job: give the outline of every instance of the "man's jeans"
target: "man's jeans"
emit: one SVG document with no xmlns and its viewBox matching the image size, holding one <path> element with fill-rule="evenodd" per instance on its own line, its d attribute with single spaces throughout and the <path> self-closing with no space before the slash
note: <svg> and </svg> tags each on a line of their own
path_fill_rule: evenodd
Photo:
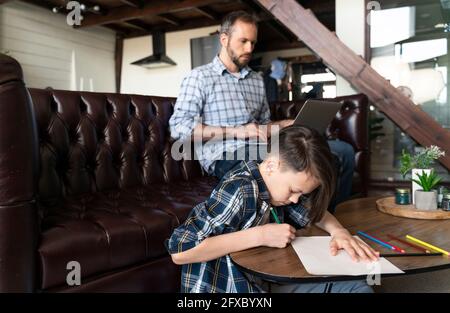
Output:
<svg viewBox="0 0 450 313">
<path fill-rule="evenodd" d="M 330 204 L 329 211 L 334 214 L 336 205 L 346 200 L 350 196 L 352 188 L 352 181 L 355 164 L 355 155 L 353 147 L 349 144 L 343 141 L 337 140 L 327 140 L 331 151 L 337 159 L 336 165 L 337 175 L 337 184 L 335 196 Z M 257 160 L 260 161 L 264 159 L 265 154 L 259 152 L 266 149 L 258 150 L 254 144 L 250 146 L 245 146 L 245 151 L 236 151 L 233 153 L 229 153 L 233 156 L 227 160 L 224 153 L 223 159 L 215 162 L 214 174 L 217 178 L 221 179 L 227 172 L 231 170 L 244 159 L 245 161 L 249 161 L 251 155 L 253 160 Z"/>
<path fill-rule="evenodd" d="M 337 140 L 328 140 L 328 142 L 331 152 L 338 158 L 339 162 L 339 169 L 337 178 L 337 185 L 335 197 L 330 206 L 330 211 L 334 213 L 336 205 L 346 200 L 350 197 L 352 189 L 352 182 L 355 165 L 355 153 L 353 147 L 349 144 L 343 141 Z"/>
</svg>

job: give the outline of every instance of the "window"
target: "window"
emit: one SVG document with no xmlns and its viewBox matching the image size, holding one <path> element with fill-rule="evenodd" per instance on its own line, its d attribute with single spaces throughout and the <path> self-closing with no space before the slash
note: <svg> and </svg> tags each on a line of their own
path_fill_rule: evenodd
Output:
<svg viewBox="0 0 450 313">
<path fill-rule="evenodd" d="M 450 24 L 450 9 L 442 5 L 443 1 L 437 1 L 419 2 L 410 0 L 402 2 L 403 6 L 399 7 L 397 1 L 382 1 L 380 10 L 372 11 L 370 18 L 370 31 L 371 65 L 376 70 L 394 86 L 400 90 L 445 128 L 450 129 L 450 107 L 447 83 L 450 73 L 448 69 L 450 59 L 448 54 Z M 377 180 L 404 180 L 398 171 L 399 165 L 399 158 L 403 149 L 414 152 L 422 148 L 380 112 L 371 106 L 370 117 L 370 123 L 372 127 L 371 137 L 371 178 Z M 447 170 L 438 164 L 438 171 L 445 181 L 450 181 L 450 177 Z M 384 118 L 381 124 L 379 118 Z M 383 129 L 377 129 L 381 125 Z"/>
<path fill-rule="evenodd" d="M 336 76 L 330 72 L 325 73 L 311 74 L 306 74 L 301 76 L 302 89 L 302 93 L 306 94 L 312 90 L 314 85 L 318 83 L 323 83 L 323 91 L 322 98 L 336 98 Z"/>
</svg>

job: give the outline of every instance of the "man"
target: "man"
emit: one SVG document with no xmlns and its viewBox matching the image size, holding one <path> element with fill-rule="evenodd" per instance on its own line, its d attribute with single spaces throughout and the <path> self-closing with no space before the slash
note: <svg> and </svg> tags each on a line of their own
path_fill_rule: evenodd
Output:
<svg viewBox="0 0 450 313">
<path fill-rule="evenodd" d="M 223 20 L 220 31 L 221 50 L 211 63 L 193 69 L 183 81 L 169 124 L 172 138 L 180 140 L 194 139 L 194 143 L 207 142 L 203 144 L 195 144 L 195 151 L 204 170 L 220 179 L 243 159 L 239 157 L 241 150 L 245 159 L 249 158 L 249 148 L 253 142 L 266 141 L 273 126 L 281 128 L 291 125 L 294 120 L 286 120 L 274 122 L 270 122 L 270 113 L 262 77 L 247 66 L 251 58 L 257 39 L 257 22 L 254 17 L 243 11 L 237 11 L 229 14 Z M 351 178 L 345 182 L 341 180 L 338 197 L 344 198 L 348 196 L 351 190 L 351 181 L 354 165 L 354 153 L 352 147 L 344 142 L 334 141 L 331 150 L 345 166 L 341 168 L 341 178 Z M 213 140 L 221 137 L 225 136 L 226 140 Z M 335 152 L 335 146 L 340 147 L 339 151 Z M 233 159 L 229 159 L 229 153 L 233 154 Z"/>
</svg>

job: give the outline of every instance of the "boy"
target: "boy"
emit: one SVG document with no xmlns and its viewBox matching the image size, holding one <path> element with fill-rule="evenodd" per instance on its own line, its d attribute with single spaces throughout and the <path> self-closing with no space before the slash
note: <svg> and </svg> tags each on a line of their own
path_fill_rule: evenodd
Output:
<svg viewBox="0 0 450 313">
<path fill-rule="evenodd" d="M 230 253 L 260 246 L 284 248 L 295 238 L 295 229 L 287 223 L 278 224 L 271 222 L 271 206 L 282 223 L 286 214 L 295 223 L 301 227 L 313 223 L 331 234 L 330 251 L 335 256 L 339 249 L 345 249 L 355 261 L 364 260 L 375 260 L 379 257 L 376 252 L 363 242 L 352 237 L 327 210 L 328 205 L 334 191 L 335 175 L 331 153 L 325 139 L 312 129 L 296 126 L 290 126 L 280 131 L 276 140 L 278 151 L 272 150 L 263 162 L 243 161 L 224 176 L 211 194 L 208 200 L 194 207 L 186 221 L 175 230 L 168 242 L 168 249 L 174 263 L 183 265 L 182 272 L 182 292 L 264 292 L 268 289 L 265 283 L 255 277 L 241 273 L 232 263 L 229 256 Z M 326 284 L 294 284 L 292 285 L 272 286 L 272 291 L 291 292 L 314 292 L 323 290 Z M 369 286 L 360 282 L 335 282 L 333 292 L 372 292 Z"/>
</svg>

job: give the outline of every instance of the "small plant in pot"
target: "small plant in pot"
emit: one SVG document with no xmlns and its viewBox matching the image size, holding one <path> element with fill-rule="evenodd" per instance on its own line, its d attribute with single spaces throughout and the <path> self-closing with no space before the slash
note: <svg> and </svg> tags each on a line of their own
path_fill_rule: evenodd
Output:
<svg viewBox="0 0 450 313">
<path fill-rule="evenodd" d="M 430 175 L 434 161 L 445 155 L 445 151 L 443 151 L 437 146 L 432 146 L 423 149 L 419 152 L 412 155 L 404 150 L 402 152 L 400 159 L 401 166 L 400 171 L 404 179 L 408 174 L 411 174 L 412 180 L 412 196 L 413 202 L 415 205 L 415 191 L 420 189 L 420 185 L 414 181 L 418 179 L 419 174 L 423 174 L 425 172 Z"/>
<path fill-rule="evenodd" d="M 413 179 L 413 181 L 417 183 L 422 189 L 417 190 L 414 194 L 416 208 L 420 210 L 437 210 L 437 191 L 432 189 L 442 180 L 433 169 L 429 172 L 431 173 L 423 172 L 417 175 L 418 179 Z"/>
</svg>

